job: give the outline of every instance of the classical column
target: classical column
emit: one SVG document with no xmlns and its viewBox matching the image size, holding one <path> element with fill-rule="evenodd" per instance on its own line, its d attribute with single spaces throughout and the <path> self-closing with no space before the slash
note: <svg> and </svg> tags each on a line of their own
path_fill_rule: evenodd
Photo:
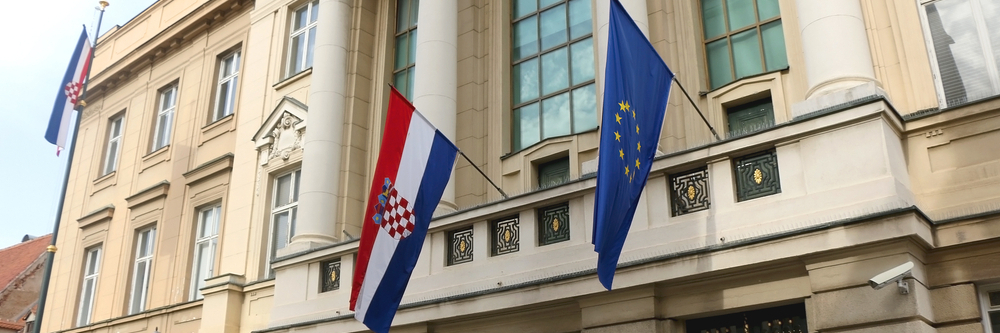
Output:
<svg viewBox="0 0 1000 333">
<path fill-rule="evenodd" d="M 866 83 L 876 81 L 860 0 L 797 0 L 798 24 L 801 35 L 809 88 L 806 99 L 825 95 L 835 91 L 851 88 Z"/>
<path fill-rule="evenodd" d="M 335 227 L 338 214 L 338 191 L 340 187 L 344 119 L 346 103 L 349 32 L 351 24 L 351 6 L 349 0 L 320 0 L 314 54 L 314 60 L 309 97 L 309 123 L 303 142 L 302 181 L 300 186 L 300 199 L 294 237 L 289 247 L 294 252 L 334 242 L 338 237 Z"/>
<path fill-rule="evenodd" d="M 444 135 L 455 143 L 457 114 L 457 0 L 434 0 L 419 2 L 415 75 L 413 91 L 413 104 Z M 437 214 L 455 211 L 455 176 L 453 172 L 438 206 Z"/>
<path fill-rule="evenodd" d="M 603 105 L 602 101 L 604 89 L 604 81 L 607 56 L 608 33 L 610 26 L 610 1 L 598 1 L 595 3 L 596 9 L 596 20 L 598 27 L 596 38 L 598 49 L 598 56 L 597 60 L 599 68 L 597 75 L 597 93 L 598 97 L 597 106 L 600 109 Z M 645 0 L 620 0 L 626 11 L 646 37 L 649 38 L 648 23 L 648 12 Z M 602 118 L 598 114 L 598 121 Z"/>
</svg>

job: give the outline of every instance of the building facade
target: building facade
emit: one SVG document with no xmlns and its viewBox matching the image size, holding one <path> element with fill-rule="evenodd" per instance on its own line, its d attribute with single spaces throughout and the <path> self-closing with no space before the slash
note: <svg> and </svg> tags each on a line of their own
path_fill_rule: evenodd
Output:
<svg viewBox="0 0 1000 333">
<path fill-rule="evenodd" d="M 609 4 L 598 0 L 162 0 L 99 38 L 64 209 L 42 330 L 52 332 L 365 332 L 348 307 L 354 262 L 392 83 L 469 158 L 457 160 L 392 327 L 394 332 L 1000 332 L 1000 149 L 1000 25 L 1000 3 L 982 0 L 622 0 L 624 6 L 677 76 L 650 175 L 624 248 L 612 291 L 605 291 L 595 277 L 596 257 L 591 244 Z M 906 262 L 914 264 L 901 287 L 871 288 L 867 280 Z M 510 196 L 495 190 L 479 169 Z"/>
</svg>

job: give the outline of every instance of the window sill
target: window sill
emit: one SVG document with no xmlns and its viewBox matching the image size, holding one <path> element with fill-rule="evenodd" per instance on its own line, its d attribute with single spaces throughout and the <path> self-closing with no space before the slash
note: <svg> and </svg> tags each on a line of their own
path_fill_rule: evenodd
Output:
<svg viewBox="0 0 1000 333">
<path fill-rule="evenodd" d="M 170 159 L 170 154 L 169 153 L 170 149 L 170 145 L 166 145 L 148 154 L 142 158 L 140 166 L 140 174 L 144 172 L 148 169 Z"/>
<path fill-rule="evenodd" d="M 214 122 L 209 124 L 202 128 L 202 137 L 199 144 L 199 147 L 211 140 L 233 130 L 233 120 L 235 117 L 235 113 L 219 119 Z"/>
<path fill-rule="evenodd" d="M 304 77 L 311 75 L 314 68 L 310 67 L 283 80 L 276 83 L 272 86 L 275 90 L 279 90 L 291 84 L 292 83 L 297 81 Z"/>
<path fill-rule="evenodd" d="M 113 171 L 110 173 L 102 176 L 98 178 L 93 181 L 93 189 L 92 194 L 100 191 L 104 189 L 112 186 L 116 184 L 116 179 L 117 171 Z"/>
</svg>

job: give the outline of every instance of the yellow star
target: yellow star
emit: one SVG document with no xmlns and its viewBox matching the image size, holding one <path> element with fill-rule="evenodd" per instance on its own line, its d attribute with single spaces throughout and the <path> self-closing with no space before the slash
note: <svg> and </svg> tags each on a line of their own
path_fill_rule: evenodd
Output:
<svg viewBox="0 0 1000 333">
<path fill-rule="evenodd" d="M 620 149 L 620 157 L 623 159 L 624 154 L 622 149 Z"/>
<path fill-rule="evenodd" d="M 625 103 L 624 102 L 620 102 L 619 104 L 620 108 L 620 111 L 623 111 L 627 109 L 627 107 Z"/>
<path fill-rule="evenodd" d="M 633 109 L 632 112 L 633 118 L 635 118 L 635 112 Z"/>
<path fill-rule="evenodd" d="M 641 151 L 641 143 L 639 142 L 637 142 L 637 150 L 640 151 Z"/>
<path fill-rule="evenodd" d="M 636 164 L 637 170 L 640 166 L 640 162 L 638 158 L 636 160 Z"/>
<path fill-rule="evenodd" d="M 616 141 L 619 141 L 620 143 L 620 135 L 617 131 L 613 133 L 616 135 Z"/>
<path fill-rule="evenodd" d="M 620 126 L 621 123 L 620 122 L 621 118 L 622 120 L 621 116 L 616 113 L 615 115 L 616 119 L 616 120 Z"/>
<path fill-rule="evenodd" d="M 625 174 L 627 175 L 629 174 L 629 170 L 628 166 L 625 166 Z"/>
<path fill-rule="evenodd" d="M 630 105 L 629 105 L 628 101 L 625 101 L 624 106 L 625 110 L 629 110 L 630 109 Z"/>
<path fill-rule="evenodd" d="M 636 132 L 639 133 L 639 128 L 637 124 L 636 127 Z"/>
</svg>

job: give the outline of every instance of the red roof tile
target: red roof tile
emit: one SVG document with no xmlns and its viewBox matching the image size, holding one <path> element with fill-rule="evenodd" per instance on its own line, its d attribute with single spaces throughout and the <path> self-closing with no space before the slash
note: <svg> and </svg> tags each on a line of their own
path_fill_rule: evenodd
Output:
<svg viewBox="0 0 1000 333">
<path fill-rule="evenodd" d="M 9 283 L 31 265 L 40 255 L 44 253 L 47 247 L 51 242 L 51 234 L 14 245 L 0 250 L 0 281 L 0 290 L 7 287 Z"/>
<path fill-rule="evenodd" d="M 8 321 L 0 320 L 0 329 L 19 330 L 23 328 L 25 324 L 17 323 L 10 322 Z"/>
</svg>

